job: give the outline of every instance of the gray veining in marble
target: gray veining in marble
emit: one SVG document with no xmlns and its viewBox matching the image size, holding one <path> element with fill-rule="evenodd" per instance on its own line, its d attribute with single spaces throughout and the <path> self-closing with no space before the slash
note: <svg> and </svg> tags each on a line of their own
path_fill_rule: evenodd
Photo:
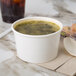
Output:
<svg viewBox="0 0 76 76">
<path fill-rule="evenodd" d="M 39 1 L 33 0 L 29 0 L 25 3 L 27 3 L 26 8 L 26 16 L 32 15 L 33 16 L 46 16 L 55 18 L 63 22 L 65 26 L 67 23 L 67 25 L 71 24 L 71 19 L 72 21 L 73 17 L 76 17 L 76 8 L 75 10 L 76 5 L 76 1 L 75 0 L 71 1 L 73 0 L 43 0 L 45 1 L 41 0 L 37 0 Z M 44 11 L 45 10 L 47 11 Z"/>
</svg>

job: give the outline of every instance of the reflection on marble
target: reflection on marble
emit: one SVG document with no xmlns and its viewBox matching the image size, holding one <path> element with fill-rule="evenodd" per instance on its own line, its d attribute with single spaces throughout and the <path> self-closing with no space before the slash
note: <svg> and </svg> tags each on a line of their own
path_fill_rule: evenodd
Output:
<svg viewBox="0 0 76 76">
<path fill-rule="evenodd" d="M 59 20 L 63 23 L 64 27 L 66 25 L 71 25 L 72 21 L 73 18 L 75 21 L 76 17 L 76 0 L 27 0 L 26 3 L 26 11 L 25 16 L 43 16 L 52 17 Z M 14 57 L 10 59 L 5 61 L 2 63 L 0 63 L 0 76 L 64 76 L 64 75 L 54 72 L 50 70 L 45 69 L 38 66 L 37 65 L 24 62 L 18 58 L 17 57 Z M 4 37 L 5 38 L 0 39 L 0 42 L 6 46 L 10 49 L 15 52 L 15 56 L 16 56 L 16 54 L 15 43 L 13 34 L 11 31 L 11 33 Z M 0 32 L 1 32 L 9 28 L 10 26 L 11 28 L 11 24 L 9 24 L 2 22 L 1 15 L 0 16 Z"/>
</svg>

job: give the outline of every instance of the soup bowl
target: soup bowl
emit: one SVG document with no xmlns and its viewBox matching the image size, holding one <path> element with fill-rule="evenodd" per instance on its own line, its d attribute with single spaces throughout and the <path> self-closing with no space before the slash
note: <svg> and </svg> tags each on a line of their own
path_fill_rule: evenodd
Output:
<svg viewBox="0 0 76 76">
<path fill-rule="evenodd" d="M 60 37 L 60 33 L 62 29 L 63 26 L 62 23 L 55 19 L 46 17 L 26 17 L 28 18 L 24 18 L 17 21 L 12 24 L 12 29 L 14 33 L 16 45 L 17 52 L 17 56 L 21 59 L 28 62 L 35 63 L 42 63 L 47 62 L 55 58 L 56 58 L 58 51 Z M 20 32 L 16 31 L 14 27 L 18 24 L 27 20 L 39 20 L 52 22 L 58 25 L 60 28 L 58 31 L 50 34 L 44 35 L 31 35 L 19 33 Z"/>
</svg>

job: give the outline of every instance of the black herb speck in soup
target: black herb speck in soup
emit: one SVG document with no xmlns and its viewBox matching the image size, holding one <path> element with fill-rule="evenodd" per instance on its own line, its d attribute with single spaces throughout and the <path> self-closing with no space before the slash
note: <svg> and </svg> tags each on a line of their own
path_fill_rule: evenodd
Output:
<svg viewBox="0 0 76 76">
<path fill-rule="evenodd" d="M 24 34 L 35 35 L 44 35 L 53 33 L 58 31 L 60 28 L 58 25 L 52 22 L 47 21 L 35 20 L 26 20 L 18 24 L 16 24 L 14 28 L 15 28 L 15 30 L 19 32 Z"/>
</svg>

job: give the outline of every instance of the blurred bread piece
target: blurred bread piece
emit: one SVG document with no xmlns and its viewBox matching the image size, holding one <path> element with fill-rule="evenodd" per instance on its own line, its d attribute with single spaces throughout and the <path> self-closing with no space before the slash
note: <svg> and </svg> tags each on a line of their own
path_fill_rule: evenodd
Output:
<svg viewBox="0 0 76 76">
<path fill-rule="evenodd" d="M 71 30 L 70 32 L 71 28 L 68 26 L 64 26 L 62 32 L 61 31 L 61 36 L 65 37 L 70 36 Z"/>
<path fill-rule="evenodd" d="M 67 34 L 71 34 L 70 33 L 71 28 L 68 26 L 64 26 L 63 28 L 63 32 L 64 30 Z"/>
<path fill-rule="evenodd" d="M 76 22 L 74 25 L 73 23 L 71 29 L 72 33 L 76 33 Z"/>
</svg>

